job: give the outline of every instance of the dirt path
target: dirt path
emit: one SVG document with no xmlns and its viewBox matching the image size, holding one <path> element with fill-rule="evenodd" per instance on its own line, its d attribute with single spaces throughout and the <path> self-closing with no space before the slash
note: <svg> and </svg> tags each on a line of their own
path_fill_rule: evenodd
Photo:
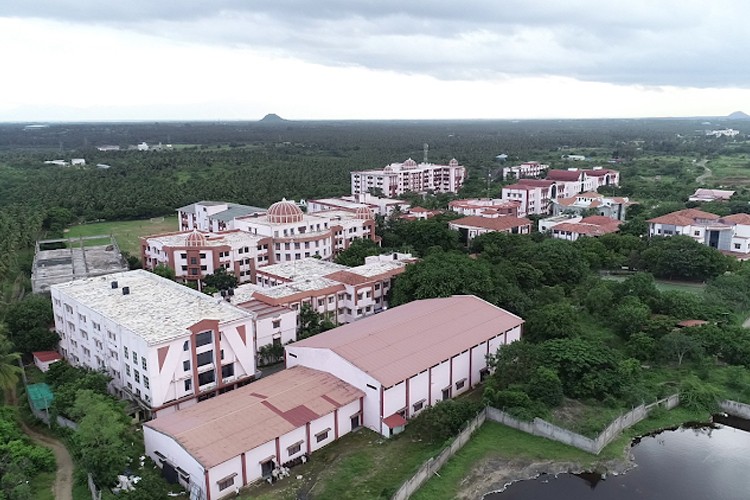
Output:
<svg viewBox="0 0 750 500">
<path fill-rule="evenodd" d="M 707 167 L 708 160 L 705 159 L 697 162 L 697 166 L 704 168 L 704 173 L 700 175 L 696 178 L 696 183 L 701 184 L 708 178 L 712 176 L 712 170 Z"/>
<path fill-rule="evenodd" d="M 52 489 L 55 500 L 72 500 L 73 472 L 73 464 L 71 456 L 65 446 L 59 441 L 55 439 L 39 433 L 28 427 L 24 422 L 19 420 L 18 422 L 22 430 L 26 434 L 36 443 L 47 448 L 52 450 L 56 460 L 57 466 L 56 478 Z M 16 399 L 15 394 L 6 394 L 5 398 L 6 402 L 9 406 L 16 406 Z"/>
</svg>

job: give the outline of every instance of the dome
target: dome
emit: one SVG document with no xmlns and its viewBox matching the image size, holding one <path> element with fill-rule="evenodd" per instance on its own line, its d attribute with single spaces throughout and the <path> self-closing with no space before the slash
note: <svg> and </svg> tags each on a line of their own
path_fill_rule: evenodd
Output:
<svg viewBox="0 0 750 500">
<path fill-rule="evenodd" d="M 449 165 L 451 167 L 455 167 L 459 166 L 458 161 L 454 158 L 450 160 Z"/>
<path fill-rule="evenodd" d="M 411 158 L 409 158 L 402 164 L 403 168 L 415 168 L 418 166 L 417 165 L 416 161 Z"/>
<path fill-rule="evenodd" d="M 372 211 L 369 207 L 365 206 L 361 206 L 356 209 L 355 214 L 355 218 L 360 219 L 366 220 L 371 219 L 375 219 Z"/>
<path fill-rule="evenodd" d="M 267 212 L 268 222 L 276 224 L 295 223 L 303 221 L 303 213 L 299 207 L 294 203 L 282 198 L 282 200 L 271 205 Z"/>
<path fill-rule="evenodd" d="M 187 236 L 186 245 L 188 247 L 201 247 L 206 245 L 206 239 L 204 235 L 196 230 Z"/>
</svg>

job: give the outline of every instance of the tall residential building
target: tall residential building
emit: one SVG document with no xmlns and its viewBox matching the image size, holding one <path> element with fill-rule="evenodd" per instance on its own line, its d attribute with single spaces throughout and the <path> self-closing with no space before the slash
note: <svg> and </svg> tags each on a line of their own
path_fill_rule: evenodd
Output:
<svg viewBox="0 0 750 500">
<path fill-rule="evenodd" d="M 502 171 L 503 179 L 538 178 L 544 170 L 549 169 L 549 165 L 541 163 L 537 161 L 529 161 L 516 166 L 508 167 L 504 167 Z"/>
<path fill-rule="evenodd" d="M 51 292 L 56 329 L 60 337 L 60 353 L 72 364 L 106 372 L 112 377 L 111 388 L 114 393 L 137 403 L 144 417 L 171 412 L 254 380 L 256 373 L 255 314 L 143 270 L 136 270 L 52 285 Z"/>
<path fill-rule="evenodd" d="M 394 163 L 380 169 L 351 172 L 351 193 L 355 195 L 370 192 L 374 189 L 380 189 L 385 197 L 393 197 L 408 192 L 424 193 L 430 191 L 438 193 L 456 193 L 461 188 L 466 177 L 466 168 L 459 165 L 457 160 L 453 159 L 446 165 L 439 165 L 428 163 L 418 163 L 410 158 L 402 163 Z"/>
<path fill-rule="evenodd" d="M 515 184 L 502 187 L 502 199 L 505 201 L 513 201 L 518 203 L 518 216 L 523 217 L 534 214 L 541 215 L 546 215 L 550 213 L 552 201 L 558 197 L 558 187 L 555 181 L 544 179 L 523 179 Z"/>
</svg>

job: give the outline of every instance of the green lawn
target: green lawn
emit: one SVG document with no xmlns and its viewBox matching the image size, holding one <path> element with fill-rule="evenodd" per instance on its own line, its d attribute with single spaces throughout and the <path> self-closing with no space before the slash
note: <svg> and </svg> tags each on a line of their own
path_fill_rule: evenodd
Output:
<svg viewBox="0 0 750 500">
<path fill-rule="evenodd" d="M 703 294 L 705 287 L 705 283 L 665 280 L 655 279 L 655 286 L 662 291 L 680 291 L 698 294 Z M 614 281 L 623 281 L 632 276 L 630 275 L 612 275 L 606 274 L 599 276 L 603 279 Z"/>
<path fill-rule="evenodd" d="M 153 222 L 149 219 L 142 220 L 102 222 L 89 224 L 84 224 L 71 227 L 66 233 L 66 237 L 71 238 L 83 236 L 105 235 L 110 234 L 114 235 L 121 250 L 126 251 L 135 256 L 140 255 L 140 244 L 139 237 L 154 234 L 177 231 L 178 229 L 177 216 L 164 217 L 163 221 Z"/>
<path fill-rule="evenodd" d="M 721 156 L 715 159 L 710 159 L 706 166 L 712 170 L 712 176 L 706 179 L 707 183 L 714 185 L 745 185 L 750 184 L 750 158 L 745 154 L 734 156 Z"/>
</svg>

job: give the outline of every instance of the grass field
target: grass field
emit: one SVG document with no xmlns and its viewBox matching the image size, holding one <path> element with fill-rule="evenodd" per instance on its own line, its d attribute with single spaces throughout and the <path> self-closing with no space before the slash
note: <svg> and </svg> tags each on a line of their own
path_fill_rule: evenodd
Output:
<svg viewBox="0 0 750 500">
<path fill-rule="evenodd" d="M 680 291 L 698 294 L 703 294 L 705 287 L 705 283 L 662 280 L 657 280 L 654 281 L 657 288 L 662 291 Z M 623 281 L 629 277 L 629 275 L 602 275 L 600 278 L 613 281 Z"/>
<path fill-rule="evenodd" d="M 708 162 L 707 167 L 711 169 L 712 175 L 707 179 L 707 183 L 715 185 L 738 186 L 744 186 L 750 184 L 750 158 L 745 154 L 735 156 L 721 156 Z"/>
<path fill-rule="evenodd" d="M 103 222 L 79 225 L 71 227 L 66 233 L 66 237 L 72 238 L 76 237 L 113 234 L 121 250 L 129 252 L 132 255 L 138 256 L 140 253 L 140 246 L 139 237 L 178 230 L 177 215 L 174 216 L 164 217 L 162 222 L 153 222 L 149 219 L 129 221 L 121 221 Z"/>
</svg>

